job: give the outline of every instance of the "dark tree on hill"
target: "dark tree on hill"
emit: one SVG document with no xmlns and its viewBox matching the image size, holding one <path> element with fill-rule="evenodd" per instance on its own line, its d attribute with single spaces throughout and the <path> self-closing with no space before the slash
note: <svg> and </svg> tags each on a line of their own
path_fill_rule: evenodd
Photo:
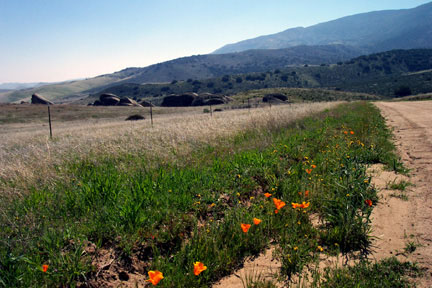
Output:
<svg viewBox="0 0 432 288">
<path fill-rule="evenodd" d="M 394 93 L 396 97 L 401 97 L 408 96 L 412 94 L 412 92 L 410 88 L 411 87 L 405 86 L 400 86 L 400 87 L 396 89 Z"/>
</svg>

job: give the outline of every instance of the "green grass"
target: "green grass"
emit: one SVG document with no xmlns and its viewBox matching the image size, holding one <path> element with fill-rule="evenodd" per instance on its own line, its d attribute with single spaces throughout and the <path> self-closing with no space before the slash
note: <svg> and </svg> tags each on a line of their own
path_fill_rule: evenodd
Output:
<svg viewBox="0 0 432 288">
<path fill-rule="evenodd" d="M 130 261 L 139 261 L 148 270 L 161 270 L 165 278 L 159 283 L 159 287 L 206 287 L 240 266 L 245 258 L 260 253 L 271 243 L 277 244 L 276 255 L 282 263 L 282 277 L 288 279 L 300 272 L 306 264 L 317 259 L 320 253 L 341 253 L 347 256 L 358 254 L 364 257 L 370 253 L 370 215 L 373 209 L 364 200 L 378 201 L 376 192 L 370 185 L 365 164 L 381 162 L 390 165 L 399 160 L 393 153 L 394 147 L 389 140 L 390 133 L 376 107 L 366 103 L 343 104 L 335 109 L 289 124 L 285 127 L 266 131 L 246 131 L 233 138 L 230 145 L 206 148 L 195 152 L 179 164 L 160 162 L 150 164 L 146 157 L 125 156 L 117 158 L 108 157 L 76 162 L 72 160 L 65 169 L 73 181 L 55 183 L 43 189 L 33 189 L 29 195 L 3 203 L 1 218 L 0 243 L 0 287 L 29 287 L 74 286 L 78 281 L 85 282 L 95 279 L 95 268 L 91 266 L 91 257 L 82 251 L 87 243 L 94 243 L 99 248 L 114 248 L 118 260 L 116 264 L 128 272 Z M 192 275 L 193 263 L 197 261 L 204 262 L 208 269 L 198 276 Z M 310 214 L 318 214 L 326 224 L 315 228 L 310 221 Z M 276 213 L 272 198 L 280 199 L 287 204 Z M 293 203 L 310 203 L 308 208 L 291 208 Z M 247 234 L 241 230 L 241 222 L 252 224 Z M 48 264 L 50 268 L 46 273 L 41 271 L 42 264 Z M 252 225 L 253 218 L 262 219 L 260 225 Z M 264 196 L 265 192 L 273 194 L 269 199 Z"/>
<path fill-rule="evenodd" d="M 392 258 L 388 258 L 376 263 L 372 263 L 365 261 L 361 262 L 357 265 L 350 267 L 331 269 L 327 269 L 319 282 L 315 282 L 314 287 L 330 288 L 331 287 L 344 287 L 349 288 L 354 287 L 375 288 L 390 288 L 415 287 L 409 280 L 407 276 L 416 277 L 421 274 L 420 268 L 416 265 L 409 262 L 401 262 L 394 257 Z"/>
<path fill-rule="evenodd" d="M 396 190 L 405 191 L 407 187 L 414 185 L 411 182 L 403 180 L 402 180 L 397 183 L 394 181 L 388 184 L 389 189 Z"/>
</svg>

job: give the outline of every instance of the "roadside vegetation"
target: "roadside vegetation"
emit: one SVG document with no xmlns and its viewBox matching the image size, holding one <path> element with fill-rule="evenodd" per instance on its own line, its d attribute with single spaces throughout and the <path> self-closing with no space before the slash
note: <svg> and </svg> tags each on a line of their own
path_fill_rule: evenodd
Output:
<svg viewBox="0 0 432 288">
<path fill-rule="evenodd" d="M 325 287 L 351 287 L 359 282 L 361 287 L 409 287 L 404 275 L 416 276 L 415 265 L 390 259 L 374 264 L 366 260 L 371 251 L 370 216 L 378 198 L 366 170 L 368 164 L 381 163 L 397 169 L 401 166 L 383 119 L 376 108 L 367 102 L 344 104 L 291 122 L 283 118 L 268 118 L 267 122 L 250 126 L 229 135 L 221 135 L 225 141 L 210 141 L 175 157 L 175 162 L 143 152 L 138 154 L 122 153 L 95 154 L 84 158 L 72 158 L 57 167 L 58 177 L 51 182 L 31 185 L 28 192 L 16 197 L 9 195 L 2 203 L 0 218 L 0 287 L 36 287 L 73 286 L 83 283 L 101 285 L 111 280 L 128 281 L 132 274 L 148 278 L 161 287 L 206 287 L 239 267 L 247 257 L 257 255 L 271 244 L 276 247 L 275 255 L 282 263 L 279 280 L 288 282 L 304 270 L 307 264 L 318 260 L 320 254 L 341 255 L 347 259 L 356 258 L 361 263 L 352 268 L 333 269 L 315 276 L 315 282 Z M 97 265 L 103 253 L 110 253 L 113 259 L 109 265 L 101 267 Z M 370 283 L 387 283 L 383 286 L 374 286 Z M 12 180 L 3 185 L 14 185 Z"/>
</svg>

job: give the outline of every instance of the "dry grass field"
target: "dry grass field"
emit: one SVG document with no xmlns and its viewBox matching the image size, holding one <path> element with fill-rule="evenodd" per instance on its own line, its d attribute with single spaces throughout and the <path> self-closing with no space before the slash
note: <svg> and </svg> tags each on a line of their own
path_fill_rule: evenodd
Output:
<svg viewBox="0 0 432 288">
<path fill-rule="evenodd" d="M 105 154 L 118 156 L 127 155 L 145 155 L 150 159 L 166 159 L 166 161 L 174 161 L 177 155 L 186 155 L 195 149 L 216 141 L 227 141 L 228 136 L 250 129 L 272 127 L 333 107 L 339 103 L 317 103 L 284 105 L 253 109 L 231 110 L 214 113 L 203 113 L 203 107 L 183 108 L 162 108 L 158 107 L 154 109 L 154 127 L 151 126 L 148 108 L 118 107 L 101 107 L 62 105 L 51 106 L 51 113 L 54 139 L 49 138 L 47 107 L 42 105 L 1 105 L 0 128 L 0 173 L 1 183 L 12 182 L 16 185 L 6 185 L 8 192 L 21 193 L 36 183 L 48 183 L 56 177 L 66 177 L 55 168 L 72 159 L 97 158 Z M 146 119 L 141 121 L 125 121 L 126 116 L 137 113 L 145 115 Z M 14 191 L 9 190 L 14 186 Z"/>
</svg>

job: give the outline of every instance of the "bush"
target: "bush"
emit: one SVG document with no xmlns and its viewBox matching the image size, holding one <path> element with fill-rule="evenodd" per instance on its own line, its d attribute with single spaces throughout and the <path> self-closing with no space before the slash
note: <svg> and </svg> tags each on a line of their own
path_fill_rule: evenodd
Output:
<svg viewBox="0 0 432 288">
<path fill-rule="evenodd" d="M 135 115 L 131 115 L 126 118 L 125 121 L 131 121 L 144 120 L 145 118 L 145 117 L 139 114 L 133 114 Z"/>
<path fill-rule="evenodd" d="M 230 78 L 229 75 L 224 75 L 221 80 L 224 82 L 228 82 Z"/>
<path fill-rule="evenodd" d="M 401 86 L 399 87 L 394 91 L 394 95 L 397 97 L 401 97 L 408 96 L 412 94 L 412 92 L 410 88 L 411 87 L 405 86 Z"/>
</svg>

